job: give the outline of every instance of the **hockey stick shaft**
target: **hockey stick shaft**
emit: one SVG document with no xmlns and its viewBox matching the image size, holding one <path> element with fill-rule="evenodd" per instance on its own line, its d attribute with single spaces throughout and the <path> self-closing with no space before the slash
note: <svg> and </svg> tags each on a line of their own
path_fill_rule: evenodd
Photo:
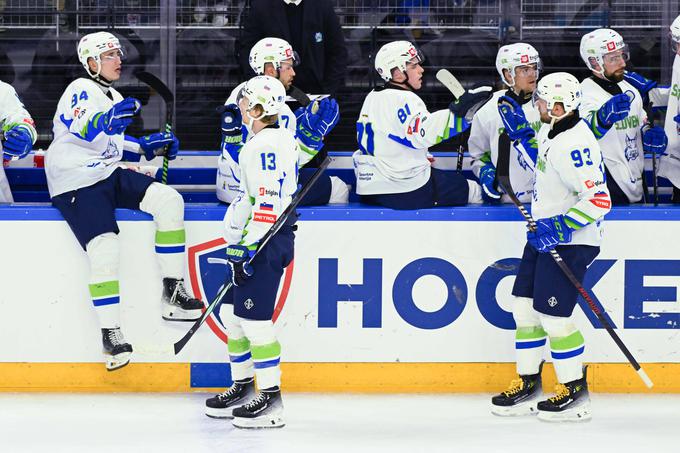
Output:
<svg viewBox="0 0 680 453">
<path fill-rule="evenodd" d="M 606 330 L 645 384 L 649 388 L 653 387 L 653 383 L 644 370 L 623 342 L 599 309 L 588 292 L 579 281 L 555 249 L 551 249 L 550 255 L 558 266 L 578 292 L 584 299 L 601 324 Z M 520 201 L 515 194 L 512 188 L 507 170 L 508 165 L 501 163 L 501 156 L 503 152 L 509 154 L 509 137 L 504 134 L 508 143 L 507 151 L 499 146 L 499 157 L 497 177 L 499 183 L 509 197 L 518 209 L 528 224 L 531 230 L 536 230 L 536 222 L 526 208 Z M 505 158 L 509 160 L 509 155 Z"/>
<path fill-rule="evenodd" d="M 165 132 L 171 133 L 173 129 L 174 117 L 174 103 L 175 97 L 166 84 L 153 74 L 146 71 L 140 71 L 134 74 L 138 79 L 150 87 L 159 94 L 164 101 L 166 106 L 165 125 Z M 166 154 L 164 155 L 163 162 L 161 182 L 166 185 L 169 165 L 169 160 Z M 165 149 L 167 152 L 167 147 Z"/>
<path fill-rule="evenodd" d="M 253 261 L 257 255 L 288 220 L 291 214 L 293 214 L 299 203 L 311 189 L 331 162 L 330 158 L 326 157 L 308 181 L 295 195 L 287 207 L 261 239 L 254 255 L 250 258 L 249 263 Z M 228 284 L 224 285 L 206 308 L 202 315 L 182 338 L 174 344 L 174 351 L 176 356 L 179 353 L 198 330 L 204 323 L 233 285 L 230 281 Z"/>
<path fill-rule="evenodd" d="M 654 206 L 658 206 L 658 191 L 657 168 L 657 164 L 656 153 L 652 151 L 652 158 L 653 194 Z M 650 101 L 644 103 L 644 109 L 647 115 L 648 123 L 652 126 L 654 126 L 654 116 L 653 103 Z M 647 183 L 644 174 L 644 169 L 643 171 L 643 182 Z"/>
</svg>

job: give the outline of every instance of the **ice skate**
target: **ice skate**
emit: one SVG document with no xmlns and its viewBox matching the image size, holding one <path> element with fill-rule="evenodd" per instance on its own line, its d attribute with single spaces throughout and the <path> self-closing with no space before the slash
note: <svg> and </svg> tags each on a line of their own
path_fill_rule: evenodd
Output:
<svg viewBox="0 0 680 453">
<path fill-rule="evenodd" d="M 543 365 L 542 360 L 537 374 L 529 375 L 520 375 L 518 379 L 513 380 L 507 390 L 493 397 L 491 411 L 494 415 L 503 416 L 510 416 L 533 415 L 537 413 L 537 404 L 542 396 L 542 386 L 541 373 Z"/>
<path fill-rule="evenodd" d="M 563 384 L 556 384 L 556 395 L 544 401 L 538 402 L 538 418 L 543 421 L 553 422 L 566 421 L 586 421 L 591 419 L 591 413 L 589 393 L 586 380 L 586 373 L 587 367 L 583 367 L 583 378 Z"/>
<path fill-rule="evenodd" d="M 110 329 L 104 328 L 102 331 L 103 348 L 106 359 L 106 367 L 108 371 L 113 371 L 123 367 L 129 363 L 131 354 L 133 350 L 131 345 L 125 341 L 120 328 L 114 328 Z"/>
<path fill-rule="evenodd" d="M 253 400 L 256 396 L 254 379 L 250 378 L 249 380 L 235 381 L 231 387 L 226 391 L 206 400 L 206 415 L 213 418 L 225 418 L 229 419 L 233 418 L 233 409 Z"/>
<path fill-rule="evenodd" d="M 162 318 L 168 321 L 194 321 L 200 318 L 204 307 L 201 301 L 192 297 L 187 293 L 183 283 L 183 279 L 163 278 L 163 294 L 162 298 L 163 308 Z"/>
<path fill-rule="evenodd" d="M 267 428 L 279 428 L 285 425 L 282 417 L 283 409 L 281 394 L 278 386 L 271 389 L 266 389 L 261 391 L 256 398 L 244 405 L 233 409 L 233 424 L 235 427 L 248 429 Z"/>
</svg>

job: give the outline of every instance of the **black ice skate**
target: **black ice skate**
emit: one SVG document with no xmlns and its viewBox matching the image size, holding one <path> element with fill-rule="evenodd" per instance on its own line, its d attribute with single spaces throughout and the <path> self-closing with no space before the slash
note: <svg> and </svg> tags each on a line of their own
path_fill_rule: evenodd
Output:
<svg viewBox="0 0 680 453">
<path fill-rule="evenodd" d="M 531 375 L 520 375 L 518 379 L 513 380 L 507 390 L 492 398 L 492 407 L 491 411 L 494 415 L 503 416 L 536 415 L 537 411 L 536 407 L 539 400 L 542 396 L 542 385 L 541 374 L 544 361 L 541 361 L 538 373 Z"/>
<path fill-rule="evenodd" d="M 540 420 L 553 422 L 558 421 L 583 421 L 590 420 L 591 416 L 589 393 L 586 380 L 586 376 L 587 366 L 583 368 L 583 377 L 565 384 L 556 384 L 556 395 L 544 401 L 538 402 L 538 417 Z"/>
<path fill-rule="evenodd" d="M 285 425 L 282 417 L 283 409 L 282 400 L 279 387 L 262 390 L 256 398 L 243 406 L 233 409 L 233 422 L 234 427 L 251 429 L 258 428 L 279 428 Z"/>
<path fill-rule="evenodd" d="M 193 298 L 187 293 L 183 283 L 183 279 L 163 278 L 163 294 L 162 298 L 163 306 L 163 319 L 170 321 L 194 321 L 200 318 L 202 314 L 203 304 L 200 300 Z"/>
<path fill-rule="evenodd" d="M 102 331 L 103 348 L 106 359 L 106 367 L 109 372 L 123 367 L 129 363 L 131 354 L 133 350 L 131 345 L 125 341 L 120 328 L 114 328 L 110 329 L 104 328 Z"/>
<path fill-rule="evenodd" d="M 228 390 L 206 400 L 206 415 L 213 418 L 233 418 L 232 412 L 234 408 L 242 405 L 252 400 L 256 397 L 255 387 L 253 377 L 247 380 L 235 381 Z"/>
</svg>

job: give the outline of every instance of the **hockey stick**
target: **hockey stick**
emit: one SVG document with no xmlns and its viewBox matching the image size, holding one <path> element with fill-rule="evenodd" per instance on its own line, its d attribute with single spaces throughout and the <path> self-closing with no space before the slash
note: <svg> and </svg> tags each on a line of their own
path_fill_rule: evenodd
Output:
<svg viewBox="0 0 680 453">
<path fill-rule="evenodd" d="M 159 94 L 166 104 L 165 132 L 171 133 L 173 129 L 174 115 L 174 106 L 175 98 L 173 94 L 164 82 L 154 75 L 145 71 L 140 71 L 135 73 L 135 76 L 141 81 L 150 87 Z M 164 155 L 161 181 L 163 184 L 167 184 L 167 179 L 169 163 L 168 154 Z M 167 145 L 165 149 L 167 152 Z"/>
<path fill-rule="evenodd" d="M 280 229 L 286 222 L 292 213 L 294 213 L 296 208 L 304 196 L 308 193 L 331 162 L 331 158 L 327 157 L 319 166 L 308 181 L 295 195 L 287 207 L 261 239 L 258 247 L 254 255 L 250 258 L 249 263 L 252 263 L 256 256 L 266 245 L 269 241 Z M 182 338 L 174 344 L 174 351 L 176 356 L 180 352 L 191 338 L 204 323 L 217 306 L 224 296 L 234 284 L 230 283 L 223 285 L 218 293 L 206 308 L 202 315 Z"/>
<path fill-rule="evenodd" d="M 651 152 L 652 156 L 653 186 L 653 194 L 654 206 L 658 206 L 658 190 L 657 169 L 657 165 L 656 152 Z M 654 119 L 653 103 L 649 100 L 642 105 L 647 115 L 648 120 L 648 124 L 653 127 L 655 122 Z M 646 186 L 646 178 L 644 174 L 644 168 L 643 170 L 643 182 Z"/>
<path fill-rule="evenodd" d="M 437 80 L 453 94 L 456 99 L 460 98 L 465 92 L 465 90 L 452 73 L 446 69 L 440 69 L 436 74 Z M 456 170 L 460 172 L 462 170 L 464 158 L 464 148 L 462 144 L 458 148 Z"/>
<path fill-rule="evenodd" d="M 550 254 L 553 259 L 560 269 L 574 286 L 586 302 L 601 324 L 606 330 L 645 384 L 650 389 L 654 384 L 628 349 L 603 315 L 587 291 L 575 276 L 571 270 L 563 261 L 560 255 L 555 249 L 551 249 Z M 502 134 L 499 138 L 499 154 L 497 164 L 497 171 L 496 175 L 500 184 L 521 213 L 532 231 L 535 231 L 537 227 L 534 219 L 517 197 L 514 192 L 510 183 L 509 172 L 509 161 L 510 139 L 507 134 Z"/>
</svg>

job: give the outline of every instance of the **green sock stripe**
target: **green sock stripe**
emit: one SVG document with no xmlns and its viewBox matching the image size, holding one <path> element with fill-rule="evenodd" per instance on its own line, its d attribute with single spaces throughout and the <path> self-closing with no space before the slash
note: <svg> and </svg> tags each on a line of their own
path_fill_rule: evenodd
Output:
<svg viewBox="0 0 680 453">
<path fill-rule="evenodd" d="M 280 356 L 281 352 L 281 348 L 280 343 L 277 341 L 272 343 L 264 345 L 252 345 L 251 349 L 253 360 L 268 360 L 273 359 Z"/>
<path fill-rule="evenodd" d="M 584 345 L 584 338 L 581 333 L 581 332 L 577 330 L 568 336 L 564 337 L 550 338 L 550 345 L 552 350 L 557 351 L 562 351 L 575 349 L 580 347 Z"/>
<path fill-rule="evenodd" d="M 244 353 L 250 350 L 250 341 L 244 337 L 239 339 L 231 338 L 228 339 L 228 352 L 231 354 L 236 355 Z"/>
<path fill-rule="evenodd" d="M 162 244 L 160 245 L 169 244 L 181 244 L 185 243 L 186 234 L 184 228 L 179 230 L 167 231 L 156 231 L 155 240 L 156 244 Z"/>
<path fill-rule="evenodd" d="M 108 296 L 112 296 L 119 295 L 119 280 L 114 280 L 112 281 L 102 282 L 91 284 L 89 284 L 89 289 L 91 297 L 96 298 Z"/>
<path fill-rule="evenodd" d="M 516 340 L 533 340 L 545 338 L 548 336 L 544 329 L 540 326 L 534 326 L 532 327 L 518 327 L 516 330 Z"/>
</svg>

